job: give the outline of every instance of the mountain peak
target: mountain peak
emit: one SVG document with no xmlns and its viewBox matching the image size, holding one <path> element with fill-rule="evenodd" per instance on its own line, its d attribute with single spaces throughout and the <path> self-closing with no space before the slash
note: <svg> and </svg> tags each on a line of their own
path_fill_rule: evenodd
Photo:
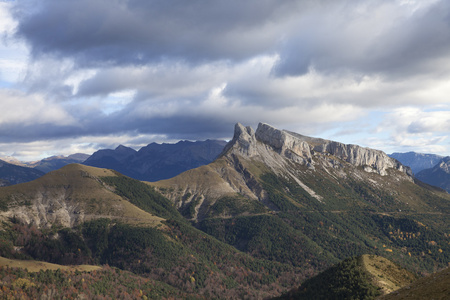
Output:
<svg viewBox="0 0 450 300">
<path fill-rule="evenodd" d="M 350 144 L 345 144 L 333 141 L 305 136 L 285 130 L 281 130 L 265 123 L 259 123 L 256 133 L 250 126 L 245 127 L 238 122 L 235 126 L 234 138 L 225 148 L 223 154 L 232 151 L 233 153 L 249 157 L 258 156 L 265 157 L 269 148 L 275 151 L 282 156 L 294 162 L 309 166 L 313 169 L 315 164 L 324 159 L 328 160 L 336 158 L 347 162 L 355 166 L 363 167 L 366 172 L 373 172 L 383 175 L 387 175 L 387 169 L 396 169 L 407 174 L 407 175 L 412 176 L 410 168 L 404 166 L 381 151 Z"/>
</svg>

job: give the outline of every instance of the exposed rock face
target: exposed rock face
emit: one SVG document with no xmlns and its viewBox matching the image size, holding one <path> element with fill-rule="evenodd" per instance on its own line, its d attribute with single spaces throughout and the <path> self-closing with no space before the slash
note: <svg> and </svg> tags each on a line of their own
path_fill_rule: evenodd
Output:
<svg viewBox="0 0 450 300">
<path fill-rule="evenodd" d="M 316 138 L 307 137 L 296 133 L 277 129 L 267 124 L 260 123 L 255 133 L 250 127 L 244 127 L 238 123 L 235 127 L 235 134 L 232 142 L 226 147 L 225 152 L 232 149 L 240 154 L 251 157 L 262 153 L 258 149 L 257 141 L 270 147 L 279 154 L 297 163 L 314 165 L 319 155 L 330 155 L 347 162 L 355 166 L 363 167 L 366 172 L 375 172 L 383 176 L 387 174 L 386 170 L 390 168 L 399 170 L 411 176 L 412 174 L 410 168 L 404 166 L 396 160 L 390 157 L 381 151 L 362 147 L 355 145 L 348 145 L 333 141 Z"/>
<path fill-rule="evenodd" d="M 154 184 L 181 210 L 188 208 L 195 204 L 195 213 L 191 218 L 199 220 L 206 216 L 209 208 L 214 204 L 216 200 L 226 196 L 235 197 L 243 197 L 250 200 L 259 201 L 270 209 L 276 210 L 261 182 L 261 175 L 271 173 L 294 182 L 299 186 L 312 198 L 325 205 L 327 201 L 325 194 L 321 188 L 317 188 L 307 176 L 318 177 L 326 176 L 330 180 L 337 182 L 344 182 L 348 176 L 356 180 L 365 180 L 370 181 L 375 185 L 381 185 L 378 180 L 392 173 L 393 177 L 388 179 L 413 182 L 411 170 L 381 151 L 362 147 L 355 145 L 349 145 L 327 140 L 308 137 L 288 131 L 277 129 L 267 124 L 260 123 L 256 131 L 239 123 L 235 125 L 234 137 L 225 147 L 223 152 L 215 162 L 206 166 L 188 171 L 168 180 L 161 181 Z"/>
</svg>

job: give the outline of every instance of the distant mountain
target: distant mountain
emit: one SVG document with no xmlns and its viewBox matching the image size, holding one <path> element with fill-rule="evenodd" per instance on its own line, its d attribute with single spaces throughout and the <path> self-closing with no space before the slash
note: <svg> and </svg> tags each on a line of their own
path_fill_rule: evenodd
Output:
<svg viewBox="0 0 450 300">
<path fill-rule="evenodd" d="M 87 165 L 96 167 L 113 169 L 123 174 L 139 180 L 150 181 L 155 181 L 170 178 L 190 169 L 205 165 L 213 161 L 222 151 L 227 142 L 224 141 L 212 140 L 194 142 L 186 141 L 181 141 L 175 144 L 160 144 L 154 143 L 142 148 L 138 151 L 121 145 L 114 150 L 100 150 L 96 152 L 83 163 Z"/>
<path fill-rule="evenodd" d="M 81 163 L 91 156 L 90 155 L 81 153 L 78 153 L 67 156 L 52 156 L 36 162 L 28 164 L 29 166 L 41 171 L 45 173 L 59 169 L 66 165 L 74 163 Z"/>
<path fill-rule="evenodd" d="M 450 156 L 441 159 L 433 168 L 426 169 L 421 171 L 416 174 L 416 178 L 428 184 L 439 187 L 445 190 L 450 194 Z"/>
<path fill-rule="evenodd" d="M 409 152 L 405 153 L 393 153 L 388 156 L 396 159 L 402 163 L 403 165 L 408 166 L 412 169 L 413 173 L 416 174 L 421 171 L 425 169 L 431 168 L 441 161 L 443 157 L 438 155 L 432 154 L 425 154 L 413 152 Z"/>
<path fill-rule="evenodd" d="M 0 186 L 8 186 L 31 181 L 40 177 L 45 174 L 41 171 L 30 168 L 8 163 L 4 161 L 0 160 Z"/>
<path fill-rule="evenodd" d="M 347 259 L 337 264 L 315 276 L 307 280 L 299 287 L 280 297 L 274 299 L 291 299 L 306 300 L 315 299 L 319 300 L 338 299 L 364 299 L 368 300 L 373 299 L 378 296 L 390 293 L 410 284 L 416 279 L 416 275 L 383 257 L 372 255 L 363 255 L 363 256 Z"/>
</svg>

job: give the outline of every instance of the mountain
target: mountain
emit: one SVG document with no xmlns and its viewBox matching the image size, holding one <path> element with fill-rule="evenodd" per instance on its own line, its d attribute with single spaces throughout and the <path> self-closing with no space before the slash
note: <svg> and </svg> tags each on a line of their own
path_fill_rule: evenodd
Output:
<svg viewBox="0 0 450 300">
<path fill-rule="evenodd" d="M 115 149 L 103 149 L 98 151 L 94 153 L 87 159 L 83 163 L 83 164 L 94 167 L 112 169 L 117 171 L 125 175 L 135 178 L 139 175 L 130 168 L 130 161 L 132 161 L 136 155 L 137 151 L 131 148 L 120 145 Z"/>
<path fill-rule="evenodd" d="M 8 163 L 4 161 L 0 160 L 0 186 L 6 186 L 13 185 L 26 182 L 31 181 L 38 178 L 44 174 L 43 172 L 30 168 Z"/>
<path fill-rule="evenodd" d="M 417 280 L 406 286 L 401 289 L 379 298 L 385 300 L 404 300 L 402 299 L 415 300 L 429 299 L 442 300 L 449 299 L 450 291 L 449 293 L 450 279 L 450 268 L 447 268 L 438 272 Z"/>
<path fill-rule="evenodd" d="M 450 156 L 441 159 L 433 168 L 426 169 L 421 171 L 416 174 L 416 177 L 420 180 L 428 184 L 439 187 L 445 190 L 450 193 Z"/>
<path fill-rule="evenodd" d="M 41 171 L 45 173 L 59 169 L 66 165 L 74 163 L 81 163 L 91 156 L 90 155 L 81 153 L 78 153 L 67 156 L 55 156 L 49 157 L 39 161 L 27 164 L 28 166 L 36 169 Z"/>
<path fill-rule="evenodd" d="M 325 299 L 323 300 L 332 299 L 373 299 L 378 296 L 388 294 L 412 283 L 417 278 L 414 274 L 392 262 L 382 257 L 373 255 L 365 255 L 347 259 L 337 264 L 315 276 L 307 280 L 299 287 L 290 291 L 277 299 Z"/>
<path fill-rule="evenodd" d="M 217 160 L 210 164 L 187 171 L 171 179 L 149 183 L 174 203 L 178 210 L 198 228 L 221 241 L 255 257 L 298 266 L 313 273 L 348 257 L 366 254 L 375 254 L 385 256 L 418 272 L 431 272 L 445 265 L 450 258 L 449 225 L 450 199 L 449 195 L 423 185 L 416 184 L 410 168 L 403 165 L 381 151 L 302 135 L 274 128 L 270 125 L 260 123 L 256 131 L 237 123 L 234 136 Z"/>
<path fill-rule="evenodd" d="M 194 142 L 186 141 L 181 141 L 175 144 L 162 144 L 152 143 L 142 148 L 138 151 L 121 145 L 114 150 L 100 150 L 96 152 L 84 162 L 84 164 L 97 167 L 114 169 L 123 174 L 139 180 L 150 181 L 155 181 L 170 178 L 190 169 L 205 165 L 213 161 L 221 152 L 226 143 L 226 141 L 212 140 Z"/>
<path fill-rule="evenodd" d="M 441 161 L 443 157 L 438 155 L 432 154 L 425 154 L 413 152 L 409 152 L 405 153 L 393 153 L 388 156 L 396 159 L 406 166 L 409 166 L 415 174 L 425 169 L 428 169 L 433 167 Z"/>
</svg>

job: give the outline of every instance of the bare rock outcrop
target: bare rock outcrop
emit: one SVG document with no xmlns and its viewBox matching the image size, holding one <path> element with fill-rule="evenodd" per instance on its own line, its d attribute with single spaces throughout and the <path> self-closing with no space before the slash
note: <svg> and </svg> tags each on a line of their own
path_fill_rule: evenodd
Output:
<svg viewBox="0 0 450 300">
<path fill-rule="evenodd" d="M 412 177 L 412 173 L 409 167 L 404 166 L 396 160 L 390 157 L 382 151 L 350 144 L 345 144 L 333 141 L 305 136 L 285 130 L 280 130 L 264 123 L 259 124 L 256 132 L 250 127 L 245 127 L 238 123 L 235 127 L 234 139 L 228 144 L 223 153 L 225 153 L 231 150 L 235 153 L 246 157 L 261 156 L 263 147 L 257 142 L 264 144 L 284 157 L 297 163 L 306 164 L 313 166 L 319 160 L 319 156 L 331 156 L 351 164 L 358 167 L 362 167 L 367 172 L 374 172 L 383 176 L 387 174 L 387 169 L 396 169 Z"/>
</svg>

